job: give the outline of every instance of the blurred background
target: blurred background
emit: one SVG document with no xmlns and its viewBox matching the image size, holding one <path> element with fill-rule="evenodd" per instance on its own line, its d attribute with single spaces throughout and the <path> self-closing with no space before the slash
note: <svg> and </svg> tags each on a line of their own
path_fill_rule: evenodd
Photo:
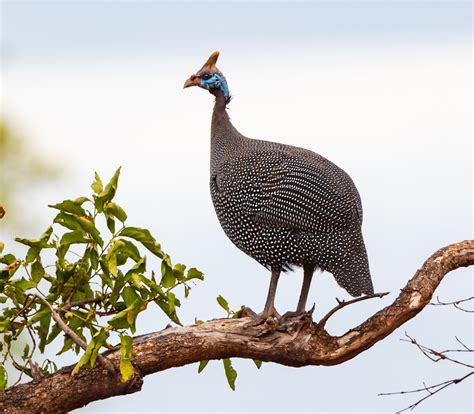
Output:
<svg viewBox="0 0 474 414">
<path fill-rule="evenodd" d="M 106 180 L 122 165 L 117 201 L 127 210 L 130 224 L 151 229 L 175 261 L 195 266 L 205 272 L 206 280 L 194 288 L 179 314 L 184 323 L 225 316 L 214 299 L 221 293 L 235 310 L 242 304 L 262 310 L 270 274 L 230 243 L 218 224 L 208 190 L 210 118 L 214 99 L 204 90 L 182 90 L 183 82 L 202 65 L 213 50 L 221 50 L 218 67 L 226 75 L 233 97 L 229 112 L 234 124 L 244 135 L 305 147 L 324 155 L 352 175 L 364 203 L 364 232 L 376 291 L 391 291 L 390 296 L 357 304 L 337 313 L 327 325 L 330 333 L 341 334 L 391 302 L 427 257 L 442 246 L 472 237 L 472 2 L 223 2 L 1 1 L 1 49 L 0 202 L 8 213 L 0 223 L 0 237 L 9 252 L 24 253 L 13 241 L 14 236 L 37 237 L 51 221 L 55 213 L 46 205 L 87 194 L 95 170 Z M 235 393 L 228 388 L 220 361 L 211 361 L 203 373 L 197 375 L 197 364 L 147 376 L 141 393 L 92 403 L 77 413 L 100 412 L 392 412 L 410 405 L 418 396 L 377 397 L 377 393 L 412 389 L 459 376 L 463 370 L 446 362 L 432 363 L 412 345 L 400 341 L 406 331 L 420 342 L 439 350 L 456 347 L 454 335 L 473 346 L 473 327 L 470 315 L 443 307 L 427 307 L 422 313 L 368 351 L 340 366 L 292 368 L 267 363 L 258 371 L 251 360 L 233 360 L 238 373 Z M 423 403 L 418 412 L 473 412 L 472 381 L 452 387 Z M 315 277 L 308 302 L 316 304 L 315 319 L 322 317 L 340 299 L 350 298 L 326 272 Z M 446 277 L 436 294 L 445 301 L 473 296 L 472 270 L 459 270 Z M 282 313 L 295 307 L 302 279 L 301 270 L 283 276 L 277 294 L 277 309 Z M 168 321 L 159 311 L 148 310 L 138 323 L 138 334 L 162 329 Z M 74 363 L 75 355 L 64 356 L 59 365 Z"/>
</svg>

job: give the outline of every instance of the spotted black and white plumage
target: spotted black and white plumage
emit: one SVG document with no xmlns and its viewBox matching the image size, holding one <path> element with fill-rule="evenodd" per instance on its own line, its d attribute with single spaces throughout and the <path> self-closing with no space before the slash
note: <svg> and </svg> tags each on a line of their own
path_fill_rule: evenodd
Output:
<svg viewBox="0 0 474 414">
<path fill-rule="evenodd" d="M 283 269 L 310 263 L 333 274 L 339 284 L 354 296 L 373 293 L 367 257 L 361 231 L 362 217 L 362 208 L 359 195 L 351 179 L 345 172 L 323 157 L 308 150 L 271 142 L 246 138 L 232 128 L 226 131 L 219 128 L 213 128 L 211 151 L 211 172 L 210 189 L 217 216 L 227 236 L 241 250 L 268 268 L 279 267 Z"/>
<path fill-rule="evenodd" d="M 363 214 L 360 197 L 352 180 L 344 171 L 328 160 L 312 151 L 278 143 L 248 138 L 239 133 L 231 123 L 226 110 L 229 99 L 227 84 L 222 74 L 214 65 L 219 53 L 215 52 L 199 72 L 186 82 L 185 87 L 195 85 L 206 89 L 216 96 L 211 129 L 210 189 L 216 213 L 224 232 L 237 247 L 264 266 L 271 269 L 288 269 L 294 266 L 309 266 L 311 276 L 315 267 L 332 273 L 340 286 L 353 296 L 373 293 L 367 255 L 361 231 Z M 266 310 L 273 306 L 274 291 L 270 303 L 267 299 Z M 299 300 L 304 308 L 305 298 Z M 219 82 L 212 81 L 213 73 Z"/>
</svg>

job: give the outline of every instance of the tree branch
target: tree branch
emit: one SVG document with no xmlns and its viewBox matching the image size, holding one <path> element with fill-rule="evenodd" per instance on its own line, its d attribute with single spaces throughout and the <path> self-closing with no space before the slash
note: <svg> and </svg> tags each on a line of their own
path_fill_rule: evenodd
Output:
<svg viewBox="0 0 474 414">
<path fill-rule="evenodd" d="M 133 349 L 133 361 L 136 371 L 132 380 L 124 384 L 119 378 L 98 364 L 93 368 L 83 368 L 76 376 L 71 376 L 72 366 L 66 367 L 43 379 L 9 388 L 0 399 L 0 409 L 7 413 L 65 412 L 99 399 L 140 391 L 144 376 L 171 368 L 205 360 L 235 357 L 250 358 L 297 367 L 308 365 L 337 365 L 351 359 L 374 345 L 421 311 L 430 301 L 435 290 L 445 275 L 452 270 L 474 264 L 474 240 L 454 244 L 441 249 L 430 257 L 407 284 L 393 303 L 375 314 L 364 322 L 340 336 L 332 336 L 322 327 L 312 321 L 310 313 L 286 320 L 283 328 L 266 324 L 249 328 L 244 327 L 250 319 L 219 319 L 192 326 L 172 328 L 135 338 Z M 103 353 L 114 366 L 118 366 L 120 359 L 120 350 Z"/>
<path fill-rule="evenodd" d="M 384 396 L 399 395 L 417 393 L 421 393 L 425 392 L 426 395 L 414 403 L 407 407 L 403 409 L 396 412 L 398 414 L 403 412 L 412 410 L 424 401 L 434 395 L 451 385 L 456 385 L 470 377 L 472 375 L 474 375 L 474 371 L 471 371 L 462 377 L 445 381 L 444 382 L 429 386 L 424 385 L 424 387 L 418 389 L 406 391 L 393 392 L 389 393 L 381 393 L 377 395 Z"/>
<path fill-rule="evenodd" d="M 32 295 L 37 298 L 49 308 L 52 317 L 62 331 L 72 339 L 72 341 L 82 348 L 83 350 L 87 350 L 87 343 L 74 332 L 61 318 L 58 313 L 54 309 L 52 305 L 39 293 L 36 293 Z M 98 355 L 98 359 L 101 364 L 113 373 L 115 373 L 115 369 L 114 365 L 109 362 L 103 355 Z"/>
<path fill-rule="evenodd" d="M 457 309 L 467 313 L 474 313 L 474 310 L 470 310 L 462 307 L 458 305 L 461 303 L 470 302 L 470 301 L 474 301 L 474 296 L 468 298 L 460 300 L 449 302 L 444 302 L 440 301 L 439 297 L 436 298 L 437 302 L 435 303 L 430 303 L 430 305 L 437 306 L 447 306 L 451 305 L 453 306 Z"/>
</svg>

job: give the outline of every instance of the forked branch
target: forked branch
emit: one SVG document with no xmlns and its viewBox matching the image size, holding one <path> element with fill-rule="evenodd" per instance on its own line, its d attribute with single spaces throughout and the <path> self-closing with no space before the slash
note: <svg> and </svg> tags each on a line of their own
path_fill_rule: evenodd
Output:
<svg viewBox="0 0 474 414">
<path fill-rule="evenodd" d="M 461 377 L 450 379 L 434 385 L 427 385 L 423 382 L 423 387 L 407 391 L 403 391 L 380 393 L 379 396 L 387 396 L 409 394 L 416 394 L 421 397 L 416 401 L 404 409 L 397 411 L 397 414 L 414 409 L 423 402 L 451 385 L 456 385 L 471 377 L 474 373 L 474 365 L 468 363 L 459 359 L 446 355 L 449 353 L 457 353 L 474 352 L 472 350 L 456 337 L 457 342 L 462 345 L 462 349 L 449 349 L 442 351 L 437 351 L 427 346 L 421 344 L 415 339 L 405 333 L 406 339 L 401 340 L 412 344 L 417 347 L 424 356 L 434 362 L 445 361 L 459 365 L 468 368 L 467 373 Z"/>
<path fill-rule="evenodd" d="M 324 328 L 324 324 L 314 324 L 310 314 L 285 320 L 283 324 L 271 326 L 271 322 L 246 329 L 249 318 L 212 320 L 198 325 L 172 328 L 137 338 L 133 347 L 133 358 L 136 374 L 130 382 L 122 384 L 119 377 L 98 364 L 93 368 L 82 369 L 77 375 L 71 376 L 72 367 L 66 367 L 43 379 L 9 388 L 0 399 L 0 409 L 7 413 L 64 412 L 83 406 L 92 401 L 135 392 L 141 390 L 142 378 L 153 373 L 203 360 L 217 359 L 233 357 L 250 358 L 298 367 L 308 365 L 338 365 L 352 358 L 374 345 L 417 314 L 429 303 L 436 288 L 447 273 L 458 268 L 474 265 L 474 240 L 454 244 L 441 249 L 430 257 L 407 284 L 393 303 L 375 314 L 359 325 L 340 336 L 332 336 Z M 120 351 L 108 351 L 104 356 L 117 367 L 120 360 Z"/>
</svg>

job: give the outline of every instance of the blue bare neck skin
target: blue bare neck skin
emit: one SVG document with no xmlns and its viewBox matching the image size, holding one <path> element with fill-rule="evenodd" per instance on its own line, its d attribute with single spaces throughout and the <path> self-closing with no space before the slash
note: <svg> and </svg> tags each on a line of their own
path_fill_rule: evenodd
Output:
<svg viewBox="0 0 474 414">
<path fill-rule="evenodd" d="M 215 88 L 215 89 L 219 89 L 227 100 L 229 97 L 229 91 L 226 79 L 225 78 L 222 74 L 214 73 L 210 78 L 206 80 L 202 79 L 199 84 L 204 88 L 208 90 Z"/>
</svg>

